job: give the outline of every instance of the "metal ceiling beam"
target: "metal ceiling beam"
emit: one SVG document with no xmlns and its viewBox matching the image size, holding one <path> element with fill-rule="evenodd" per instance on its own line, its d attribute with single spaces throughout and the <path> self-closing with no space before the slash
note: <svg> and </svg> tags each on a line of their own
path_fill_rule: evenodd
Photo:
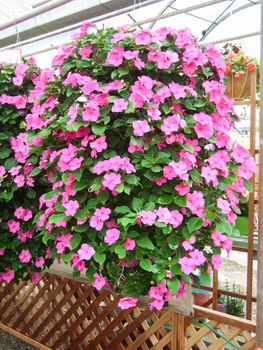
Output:
<svg viewBox="0 0 263 350">
<path fill-rule="evenodd" d="M 164 14 L 166 10 L 172 6 L 175 2 L 177 0 L 170 0 L 161 10 L 157 15 L 157 17 L 158 17 Z M 151 24 L 150 22 L 149 28 L 154 28 L 152 27 L 156 24 L 157 20 L 154 20 Z"/>
<path fill-rule="evenodd" d="M 260 0 L 258 1 L 251 2 L 247 4 L 246 4 L 235 9 L 231 11 L 219 19 L 219 20 L 212 23 L 213 25 L 207 30 L 205 34 L 202 38 L 203 41 L 217 26 L 231 16 L 235 14 L 252 6 L 254 6 L 260 4 Z"/>
</svg>

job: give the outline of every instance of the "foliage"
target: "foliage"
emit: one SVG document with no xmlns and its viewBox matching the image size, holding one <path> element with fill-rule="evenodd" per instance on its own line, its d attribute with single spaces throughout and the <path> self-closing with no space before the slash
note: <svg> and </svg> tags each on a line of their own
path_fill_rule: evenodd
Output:
<svg viewBox="0 0 263 350">
<path fill-rule="evenodd" d="M 30 110 L 32 105 L 30 92 L 34 89 L 34 85 L 37 81 L 40 69 L 31 61 L 16 66 L 10 65 L 0 65 L 0 123 L 1 127 L 0 138 L 0 204 L 1 208 L 0 219 L 0 280 L 10 281 L 15 277 L 18 279 L 24 277 L 25 273 L 40 271 L 40 266 L 35 266 L 36 260 L 43 255 L 45 256 L 46 248 L 40 237 L 37 240 L 34 235 L 35 227 L 33 223 L 33 216 L 37 211 L 37 207 L 32 206 L 32 202 L 37 203 L 37 195 L 40 189 L 34 188 L 34 180 L 28 176 L 34 166 L 34 158 L 29 156 L 30 144 L 26 144 L 25 121 L 25 117 Z M 39 276 L 35 272 L 33 279 L 36 281 Z M 27 263 L 21 261 L 26 260 L 31 256 Z"/>
<path fill-rule="evenodd" d="M 244 317 L 245 313 L 244 309 L 245 307 L 245 301 L 242 299 L 236 298 L 226 295 L 221 295 L 219 299 L 219 302 L 224 305 L 225 305 L 225 311 L 227 314 L 239 317 Z M 225 282 L 224 290 L 231 291 L 237 293 L 241 293 L 242 292 L 239 286 L 234 283 L 230 286 L 229 282 Z"/>
</svg>

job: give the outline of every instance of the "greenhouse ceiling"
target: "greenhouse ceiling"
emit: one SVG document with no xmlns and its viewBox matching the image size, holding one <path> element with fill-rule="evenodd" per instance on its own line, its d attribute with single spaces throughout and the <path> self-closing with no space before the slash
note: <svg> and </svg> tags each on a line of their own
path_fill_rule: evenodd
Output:
<svg viewBox="0 0 263 350">
<path fill-rule="evenodd" d="M 243 43 L 250 45 L 255 56 L 259 56 L 260 39 L 258 35 L 260 28 L 260 18 L 259 13 L 260 1 L 255 0 L 153 0 L 27 0 L 0 0 L 1 9 L 0 44 L 0 49 L 21 47 L 24 55 L 33 54 L 56 48 L 60 44 L 68 42 L 82 21 L 93 21 L 99 25 L 118 26 L 126 24 L 137 25 L 143 28 L 156 28 L 162 26 L 171 26 L 177 28 L 189 27 L 199 40 L 212 41 L 219 41 L 229 37 L 242 36 L 252 33 L 248 41 Z"/>
</svg>

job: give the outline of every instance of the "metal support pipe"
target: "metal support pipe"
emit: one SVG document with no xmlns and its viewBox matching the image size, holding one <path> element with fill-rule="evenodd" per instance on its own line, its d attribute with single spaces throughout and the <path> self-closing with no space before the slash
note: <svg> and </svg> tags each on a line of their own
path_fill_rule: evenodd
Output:
<svg viewBox="0 0 263 350">
<path fill-rule="evenodd" d="M 32 8 L 36 8 L 52 1 L 53 0 L 42 0 L 32 3 Z"/>
<path fill-rule="evenodd" d="M 257 345 L 258 348 L 263 348 L 263 0 L 261 0 L 261 38 L 260 42 L 261 48 L 261 54 L 260 77 L 260 120 L 259 124 L 260 136 L 259 149 L 260 147 L 259 158 L 259 201 L 258 216 L 259 220 L 258 227 L 259 230 L 258 235 L 258 252 L 257 257 L 258 261 L 257 282 L 257 323 L 256 321 L 257 329 L 256 335 Z"/>
</svg>

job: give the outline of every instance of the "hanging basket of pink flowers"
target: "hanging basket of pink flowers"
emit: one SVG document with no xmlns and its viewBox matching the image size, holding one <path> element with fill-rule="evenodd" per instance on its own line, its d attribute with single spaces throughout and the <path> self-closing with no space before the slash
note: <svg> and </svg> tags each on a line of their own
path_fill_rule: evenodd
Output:
<svg viewBox="0 0 263 350">
<path fill-rule="evenodd" d="M 41 86 L 42 95 L 35 99 L 32 111 L 26 117 L 27 139 L 29 143 L 37 139 L 30 151 L 30 156 L 38 159 L 29 175 L 36 180 L 43 176 L 49 184 L 49 190 L 41 194 L 39 211 L 34 220 L 38 234 L 46 245 L 51 257 L 70 265 L 74 276 L 84 274 L 90 283 L 99 290 L 105 286 L 125 295 L 118 305 L 123 308 L 133 307 L 140 296 L 148 295 L 150 308 L 162 309 L 168 302 L 183 295 L 187 285 L 198 284 L 200 279 L 209 281 L 213 269 L 220 269 L 222 249 L 231 250 L 231 240 L 227 237 L 232 233 L 240 200 L 251 188 L 249 180 L 255 170 L 255 164 L 248 151 L 238 144 L 232 144 L 229 133 L 237 119 L 231 101 L 224 93 L 225 87 L 223 83 L 225 66 L 222 56 L 212 45 L 200 46 L 188 30 L 177 30 L 165 27 L 154 31 L 129 28 L 106 28 L 95 30 L 93 24 L 85 23 L 74 37 L 74 43 L 69 46 L 63 46 L 53 60 L 53 64 L 60 74 L 51 76 Z"/>
<path fill-rule="evenodd" d="M 245 98 L 250 96 L 251 75 L 252 75 L 254 71 L 257 76 L 257 87 L 259 80 L 259 63 L 257 59 L 249 56 L 245 55 L 241 47 L 241 46 L 229 43 L 224 46 L 223 50 L 223 54 L 225 59 L 226 65 L 226 76 L 228 84 L 226 88 L 226 95 L 234 99 L 240 99 Z"/>
</svg>

